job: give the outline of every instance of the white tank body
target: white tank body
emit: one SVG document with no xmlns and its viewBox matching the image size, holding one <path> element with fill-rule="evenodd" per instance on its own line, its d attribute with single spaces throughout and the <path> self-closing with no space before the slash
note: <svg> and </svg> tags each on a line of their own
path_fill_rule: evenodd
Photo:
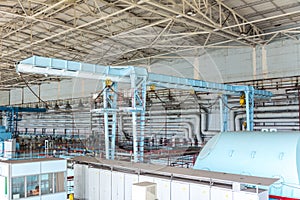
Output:
<svg viewBox="0 0 300 200">
<path fill-rule="evenodd" d="M 216 135 L 207 143 L 200 153 L 195 164 L 194 169 L 202 169 L 206 170 L 230 173 L 249 175 L 274 178 L 280 178 L 279 182 L 271 186 L 270 190 L 270 194 L 294 198 L 300 198 L 300 132 L 225 132 Z"/>
</svg>

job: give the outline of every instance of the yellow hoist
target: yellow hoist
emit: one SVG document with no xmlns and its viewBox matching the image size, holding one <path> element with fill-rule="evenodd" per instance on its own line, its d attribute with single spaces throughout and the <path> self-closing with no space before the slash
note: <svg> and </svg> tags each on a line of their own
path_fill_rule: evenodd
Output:
<svg viewBox="0 0 300 200">
<path fill-rule="evenodd" d="M 239 101 L 241 106 L 244 106 L 246 102 L 245 98 L 245 94 L 243 93 L 240 97 L 240 101 Z"/>
</svg>

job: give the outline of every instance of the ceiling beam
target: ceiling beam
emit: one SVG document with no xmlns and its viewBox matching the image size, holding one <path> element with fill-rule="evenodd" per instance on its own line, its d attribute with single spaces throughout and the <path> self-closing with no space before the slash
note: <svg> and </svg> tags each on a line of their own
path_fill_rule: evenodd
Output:
<svg viewBox="0 0 300 200">
<path fill-rule="evenodd" d="M 129 10 L 135 7 L 136 6 L 132 5 L 116 12 L 104 16 L 96 19 L 87 23 L 80 25 L 76 27 L 70 28 L 68 29 L 52 35 L 37 41 L 35 41 L 31 43 L 21 47 L 16 50 L 6 53 L 2 54 L 1 57 L 9 56 L 27 48 L 31 47 L 33 45 L 37 45 L 48 40 L 55 38 L 68 33 L 72 31 L 78 30 L 78 29 L 93 25 L 94 24 L 98 22 L 102 21 L 116 15 L 120 14 Z"/>
</svg>

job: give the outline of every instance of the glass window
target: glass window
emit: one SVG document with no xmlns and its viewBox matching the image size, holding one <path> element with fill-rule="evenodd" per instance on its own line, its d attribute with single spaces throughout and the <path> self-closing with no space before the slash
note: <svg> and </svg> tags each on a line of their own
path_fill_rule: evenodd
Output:
<svg viewBox="0 0 300 200">
<path fill-rule="evenodd" d="M 31 175 L 33 176 L 28 176 L 26 177 L 27 185 L 27 196 L 35 196 L 39 195 L 40 191 L 39 184 L 39 180 L 38 175 Z"/>
<path fill-rule="evenodd" d="M 55 191 L 53 192 L 64 192 L 65 190 L 65 177 L 64 172 L 58 172 L 60 173 L 55 173 L 54 176 L 54 185 L 55 183 L 54 187 Z"/>
<path fill-rule="evenodd" d="M 48 194 L 53 193 L 53 175 L 52 173 L 50 174 L 42 174 L 41 177 L 41 192 L 42 196 L 44 194 Z"/>
<path fill-rule="evenodd" d="M 16 178 L 12 178 L 12 199 L 17 199 L 25 197 L 25 177 L 14 177 Z"/>
</svg>

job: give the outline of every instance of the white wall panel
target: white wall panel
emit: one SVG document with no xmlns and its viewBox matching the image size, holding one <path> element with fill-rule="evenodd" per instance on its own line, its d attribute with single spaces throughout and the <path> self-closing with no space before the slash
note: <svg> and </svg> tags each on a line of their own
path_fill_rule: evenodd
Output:
<svg viewBox="0 0 300 200">
<path fill-rule="evenodd" d="M 154 182 L 154 178 L 150 176 L 148 176 L 140 175 L 139 178 L 139 182 Z"/>
<path fill-rule="evenodd" d="M 40 162 L 32 162 L 30 163 L 26 163 L 14 164 L 11 166 L 12 172 L 11 171 L 12 177 L 20 176 L 23 176 L 35 174 L 40 174 Z"/>
<path fill-rule="evenodd" d="M 23 91 L 24 93 L 24 97 L 23 101 L 26 103 L 31 102 L 37 102 L 38 100 L 38 98 L 33 94 L 29 88 L 25 87 Z M 31 85 L 30 87 L 33 91 L 34 93 L 38 95 L 39 93 L 39 86 L 37 85 Z"/>
<path fill-rule="evenodd" d="M 1 163 L 0 166 L 0 176 L 7 176 L 8 178 L 9 172 L 9 164 L 5 163 Z"/>
<path fill-rule="evenodd" d="M 8 105 L 9 103 L 9 92 L 7 91 L 0 91 L 0 105 Z"/>
<path fill-rule="evenodd" d="M 170 180 L 163 179 L 159 178 L 154 178 L 154 182 L 157 183 L 157 196 L 159 200 L 171 200 L 171 191 Z"/>
<path fill-rule="evenodd" d="M 205 185 L 196 184 L 192 183 L 190 183 L 190 199 L 193 200 L 193 199 L 198 200 L 196 199 L 203 200 L 210 200 L 210 187 Z"/>
<path fill-rule="evenodd" d="M 172 181 L 171 184 L 171 200 L 187 200 L 191 199 L 189 197 L 189 183 L 187 183 L 176 181 Z"/>
<path fill-rule="evenodd" d="M 55 161 L 51 161 L 43 162 L 41 164 L 41 173 L 50 173 L 66 171 L 67 169 L 67 161 L 65 160 L 59 160 Z"/>
<path fill-rule="evenodd" d="M 112 185 L 111 176 L 112 176 L 111 171 L 105 170 L 101 170 L 100 173 L 100 187 L 99 185 L 100 191 L 100 196 L 99 200 L 110 200 L 111 198 L 111 189 Z M 90 199 L 93 200 L 95 199 Z"/>
<path fill-rule="evenodd" d="M 87 189 L 89 184 L 88 183 L 88 177 L 86 176 L 88 167 L 87 165 L 83 165 L 75 164 L 74 167 L 74 197 L 78 199 L 86 199 L 87 197 Z"/>
<path fill-rule="evenodd" d="M 118 172 L 112 172 L 112 199 L 115 200 L 124 200 L 125 198 L 125 182 L 124 173 Z"/>
<path fill-rule="evenodd" d="M 93 168 L 89 168 L 88 170 L 88 174 L 89 180 L 88 185 L 89 185 L 87 193 L 88 197 L 89 200 L 99 200 L 100 198 L 100 189 L 99 191 L 100 185 L 100 170 L 98 169 Z"/>
<path fill-rule="evenodd" d="M 216 187 L 212 187 L 211 190 L 211 200 L 232 200 L 232 190 L 230 189 Z"/>
<path fill-rule="evenodd" d="M 13 89 L 15 90 L 11 90 L 10 97 L 10 103 L 13 104 L 21 104 L 22 102 L 22 97 L 21 99 L 22 95 L 22 89 Z"/>
<path fill-rule="evenodd" d="M 132 184 L 134 183 L 138 183 L 138 175 L 132 174 L 125 174 L 125 200 L 131 200 L 132 198 Z"/>
<path fill-rule="evenodd" d="M 7 184 L 7 189 L 5 192 L 5 184 L 6 184 L 5 180 L 6 178 L 8 184 L 8 178 L 6 177 L 0 176 L 0 199 L 3 200 L 7 200 L 8 198 L 8 192 L 9 194 L 8 189 L 9 188 Z"/>
</svg>

